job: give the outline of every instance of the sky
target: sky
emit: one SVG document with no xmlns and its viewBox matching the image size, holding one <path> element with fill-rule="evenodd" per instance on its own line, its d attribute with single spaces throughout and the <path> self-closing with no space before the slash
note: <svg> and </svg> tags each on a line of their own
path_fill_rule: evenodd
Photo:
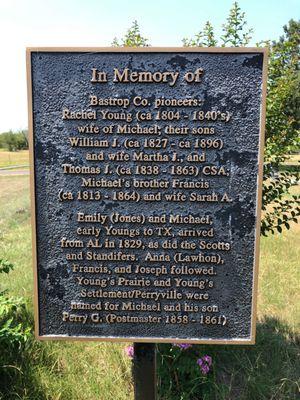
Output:
<svg viewBox="0 0 300 400">
<path fill-rule="evenodd" d="M 0 132 L 23 129 L 27 127 L 27 100 L 25 47 L 68 46 L 100 46 L 110 46 L 114 37 L 122 37 L 135 19 L 138 21 L 143 36 L 147 37 L 152 46 L 181 46 L 183 37 L 191 37 L 202 29 L 207 20 L 211 21 L 218 35 L 231 7 L 233 0 L 107 0 L 0 0 L 0 35 L 2 56 L 0 66 Z M 282 28 L 291 18 L 299 20 L 300 8 L 300 0 L 239 0 L 239 5 L 246 15 L 247 25 L 255 30 L 250 45 L 254 45 L 261 40 L 276 39 L 282 34 Z"/>
</svg>

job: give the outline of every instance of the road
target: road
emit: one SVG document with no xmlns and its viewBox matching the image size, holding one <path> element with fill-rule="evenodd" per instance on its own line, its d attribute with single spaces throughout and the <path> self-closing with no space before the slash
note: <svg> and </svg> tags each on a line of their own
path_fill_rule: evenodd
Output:
<svg viewBox="0 0 300 400">
<path fill-rule="evenodd" d="M 5 169 L 1 169 L 0 172 L 0 176 L 4 176 L 21 175 L 29 175 L 30 172 L 29 169 L 19 169 L 13 170 Z"/>
</svg>

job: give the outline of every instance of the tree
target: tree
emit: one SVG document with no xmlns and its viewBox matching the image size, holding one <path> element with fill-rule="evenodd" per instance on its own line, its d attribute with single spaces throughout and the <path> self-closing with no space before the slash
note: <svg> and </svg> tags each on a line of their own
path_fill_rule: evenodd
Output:
<svg viewBox="0 0 300 400">
<path fill-rule="evenodd" d="M 12 131 L 1 133 L 0 136 L 0 147 L 5 148 L 9 151 L 16 151 L 26 149 L 28 149 L 28 134 L 27 130 L 21 130 L 23 131 L 13 132 Z"/>
<path fill-rule="evenodd" d="M 289 156 L 292 150 L 299 149 L 299 109 L 300 97 L 299 56 L 300 26 L 299 22 L 291 20 L 288 25 L 283 27 L 284 35 L 277 41 L 259 43 L 269 47 L 270 52 L 269 58 L 267 87 L 268 91 L 266 107 L 266 125 L 265 134 L 266 138 L 264 159 L 263 195 L 261 233 L 266 236 L 268 232 L 274 233 L 275 231 L 282 232 L 283 227 L 289 229 L 290 221 L 297 222 L 297 218 L 300 214 L 300 201 L 298 196 L 288 194 L 292 185 L 299 180 L 299 171 L 283 171 L 283 163 Z M 246 27 L 245 13 L 241 11 L 238 3 L 234 2 L 226 22 L 223 26 L 223 33 L 220 39 L 221 46 L 245 46 L 249 44 L 253 30 Z M 215 46 L 218 42 L 214 35 L 214 31 L 211 23 L 207 22 L 203 30 L 190 39 L 183 39 L 183 45 L 188 46 Z"/>
<path fill-rule="evenodd" d="M 279 40 L 268 44 L 270 52 L 269 58 L 266 117 L 266 137 L 263 194 L 263 204 L 264 218 L 262 222 L 262 233 L 277 231 L 281 232 L 283 227 L 288 229 L 291 221 L 297 222 L 297 218 L 300 214 L 300 203 L 299 196 L 286 196 L 293 184 L 299 180 L 299 174 L 298 170 L 286 171 L 281 170 L 283 163 L 294 149 L 300 149 L 300 117 L 299 113 L 300 93 L 299 53 L 300 35 L 300 21 L 291 20 L 288 25 L 283 26 L 284 34 Z M 268 207 L 271 203 L 274 207 Z"/>
<path fill-rule="evenodd" d="M 213 47 L 218 45 L 224 47 L 232 47 L 245 46 L 249 44 L 253 30 L 252 28 L 248 29 L 246 28 L 247 24 L 245 17 L 245 13 L 241 11 L 241 10 L 237 2 L 234 2 L 227 19 L 225 24 L 222 25 L 222 31 L 223 33 L 219 41 L 215 38 L 214 29 L 211 23 L 208 20 L 206 23 L 203 30 L 190 39 L 184 38 L 182 41 L 184 46 Z"/>
<path fill-rule="evenodd" d="M 112 46 L 115 47 L 147 47 L 149 46 L 148 41 L 148 39 L 147 39 L 141 35 L 139 26 L 136 20 L 134 20 L 132 25 L 128 30 L 124 37 L 120 40 L 116 38 L 113 39 Z"/>
<path fill-rule="evenodd" d="M 227 45 L 235 47 L 242 46 L 246 46 L 250 41 L 252 37 L 251 36 L 253 29 L 251 28 L 248 30 L 245 29 L 247 24 L 245 17 L 245 13 L 241 11 L 241 10 L 237 2 L 234 2 L 232 7 L 230 10 L 229 15 L 226 22 L 223 26 L 223 34 L 221 37 L 222 47 L 228 46 Z"/>
<path fill-rule="evenodd" d="M 300 203 L 299 196 L 291 196 L 289 192 L 294 183 L 299 180 L 299 171 L 285 171 L 283 164 L 293 150 L 299 149 L 299 95 L 300 91 L 299 60 L 299 50 L 300 22 L 291 20 L 288 25 L 283 27 L 284 33 L 278 41 L 259 43 L 269 47 L 270 53 L 268 71 L 268 89 L 266 115 L 266 137 L 264 163 L 263 190 L 263 215 L 261 227 L 262 234 L 266 235 L 270 232 L 281 232 L 283 227 L 289 229 L 290 221 L 297 222 L 297 218 L 300 214 Z M 237 2 L 234 2 L 226 22 L 222 27 L 222 34 L 219 40 L 215 37 L 214 28 L 208 20 L 203 29 L 191 39 L 183 38 L 183 46 L 211 47 L 215 46 L 232 47 L 247 46 L 251 40 L 252 28 L 248 29 L 246 19 Z M 116 38 L 113 43 L 114 46 L 130 46 L 135 47 L 148 46 L 148 39 L 141 36 L 138 24 L 135 20 L 131 27 L 120 43 Z"/>
<path fill-rule="evenodd" d="M 209 21 L 207 21 L 204 27 L 203 31 L 201 31 L 197 34 L 196 34 L 194 38 L 189 39 L 185 38 L 183 40 L 183 45 L 186 47 L 192 46 L 203 47 L 213 47 L 217 45 L 217 41 L 215 38 L 214 31 L 213 27 Z"/>
</svg>

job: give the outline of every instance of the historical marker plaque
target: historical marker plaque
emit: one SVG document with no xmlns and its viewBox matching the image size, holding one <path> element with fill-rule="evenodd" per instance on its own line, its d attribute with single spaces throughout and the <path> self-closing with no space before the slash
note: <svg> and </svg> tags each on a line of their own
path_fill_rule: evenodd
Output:
<svg viewBox="0 0 300 400">
<path fill-rule="evenodd" d="M 74 338 L 110 340 L 229 343 L 253 343 L 255 335 L 258 247 L 259 234 L 266 63 L 266 52 L 261 49 L 205 49 L 173 48 L 119 49 L 115 48 L 89 49 L 28 49 L 29 114 L 31 135 L 32 191 L 36 296 L 36 330 L 38 338 Z"/>
</svg>

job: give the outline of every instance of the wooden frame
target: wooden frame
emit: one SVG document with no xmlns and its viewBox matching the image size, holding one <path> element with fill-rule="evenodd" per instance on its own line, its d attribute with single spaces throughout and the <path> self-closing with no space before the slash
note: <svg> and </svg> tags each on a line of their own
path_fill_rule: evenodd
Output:
<svg viewBox="0 0 300 400">
<path fill-rule="evenodd" d="M 34 276 L 34 303 L 35 325 L 35 335 L 38 340 L 65 340 L 88 341 L 134 342 L 180 343 L 184 342 L 193 344 L 250 345 L 255 344 L 258 282 L 259 256 L 260 230 L 262 197 L 264 138 L 266 111 L 267 66 L 268 58 L 268 48 L 246 47 L 210 47 L 206 48 L 202 47 L 142 47 L 138 48 L 128 47 L 28 47 L 26 51 L 27 83 L 28 113 L 29 142 L 30 160 L 30 183 L 31 205 L 32 243 L 33 270 Z M 34 158 L 34 142 L 32 96 L 31 53 L 35 52 L 73 52 L 100 53 L 104 52 L 123 53 L 150 53 L 152 52 L 161 53 L 175 52 L 186 53 L 263 53 L 262 87 L 262 92 L 260 118 L 258 162 L 258 174 L 256 198 L 256 219 L 253 276 L 252 299 L 251 326 L 251 335 L 250 339 L 200 339 L 194 338 L 188 339 L 149 337 L 151 338 L 129 337 L 107 337 L 80 336 L 76 337 L 72 336 L 40 335 L 39 330 L 38 278 L 37 273 L 36 209 L 35 200 L 35 181 Z"/>
</svg>

